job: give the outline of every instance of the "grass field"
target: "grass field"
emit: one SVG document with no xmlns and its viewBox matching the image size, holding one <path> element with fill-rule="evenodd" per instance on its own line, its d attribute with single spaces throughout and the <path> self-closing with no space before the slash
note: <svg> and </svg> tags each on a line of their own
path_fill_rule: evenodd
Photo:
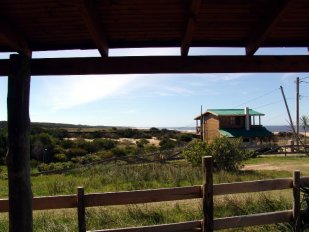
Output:
<svg viewBox="0 0 309 232">
<path fill-rule="evenodd" d="M 64 174 L 32 177 L 32 187 L 34 196 L 69 194 L 76 194 L 76 186 L 85 186 L 85 193 L 129 190 L 198 185 L 202 183 L 201 167 L 193 167 L 185 162 L 175 162 L 177 163 L 157 164 L 127 165 L 123 164 L 103 165 L 74 170 Z M 186 200 L 183 201 L 133 205 L 125 206 L 103 207 L 87 208 L 87 230 L 144 225 L 168 223 L 202 219 L 202 209 L 200 200 Z M 245 161 L 245 170 L 235 173 L 219 172 L 214 174 L 214 182 L 218 183 L 287 177 L 291 177 L 293 170 L 300 169 L 305 175 L 309 175 L 309 171 L 306 167 L 309 163 L 309 158 L 303 157 L 263 157 Z M 291 191 L 277 191 L 255 194 L 243 194 L 215 197 L 215 217 L 221 217 L 280 210 L 291 209 Z M 34 231 L 77 231 L 77 215 L 76 210 L 51 210 L 34 212 Z M 260 227 L 235 229 L 230 231 L 291 231 L 288 225 L 281 224 Z M 0 214 L 0 231 L 8 231 L 7 213 Z M 0 196 L 3 198 L 7 197 L 7 180 L 0 178 Z M 6 170 L 1 169 L 3 174 Z"/>
</svg>

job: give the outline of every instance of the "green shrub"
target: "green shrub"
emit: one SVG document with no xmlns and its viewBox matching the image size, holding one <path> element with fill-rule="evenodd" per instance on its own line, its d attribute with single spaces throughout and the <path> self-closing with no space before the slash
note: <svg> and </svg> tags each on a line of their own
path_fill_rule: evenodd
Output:
<svg viewBox="0 0 309 232">
<path fill-rule="evenodd" d="M 177 141 L 181 143 L 186 143 L 192 141 L 193 137 L 193 134 L 181 133 L 183 134 L 181 134 L 177 137 Z"/>
<path fill-rule="evenodd" d="M 75 166 L 72 162 L 64 162 L 60 163 L 62 162 L 54 163 L 53 162 L 48 164 L 42 163 L 37 167 L 39 172 L 53 171 L 58 170 L 69 169 Z"/>
<path fill-rule="evenodd" d="M 173 140 L 169 138 L 164 138 L 160 141 L 159 146 L 160 144 L 160 149 L 163 150 L 172 149 L 176 147 L 176 142 Z"/>
<path fill-rule="evenodd" d="M 194 165 L 200 165 L 202 160 L 202 156 L 213 156 L 214 167 L 218 170 L 233 171 L 237 170 L 241 167 L 241 163 L 249 157 L 248 152 L 241 147 L 242 143 L 240 139 L 232 139 L 225 137 L 216 137 L 212 143 L 208 144 L 199 140 L 196 140 L 189 144 L 183 151 L 183 155 L 188 161 Z"/>
<path fill-rule="evenodd" d="M 200 166 L 202 161 L 202 157 L 208 155 L 210 155 L 209 147 L 208 144 L 200 140 L 194 140 L 186 147 L 183 149 L 182 154 L 184 158 L 195 166 Z"/>
<path fill-rule="evenodd" d="M 70 157 L 71 158 L 79 156 L 83 156 L 87 154 L 87 150 L 85 150 L 81 148 L 73 148 L 75 147 L 68 149 L 66 151 L 66 155 Z"/>
<path fill-rule="evenodd" d="M 231 139 L 227 137 L 218 137 L 214 139 L 214 141 L 209 145 L 210 149 L 210 155 L 213 156 L 214 166 L 219 170 L 223 170 L 230 171 L 239 170 L 241 166 L 241 163 L 248 158 L 248 152 L 244 149 L 241 147 L 242 143 L 241 139 L 234 139 L 236 138 Z"/>
<path fill-rule="evenodd" d="M 66 154 L 62 153 L 58 153 L 54 155 L 54 160 L 56 161 L 63 162 L 68 160 Z"/>
</svg>

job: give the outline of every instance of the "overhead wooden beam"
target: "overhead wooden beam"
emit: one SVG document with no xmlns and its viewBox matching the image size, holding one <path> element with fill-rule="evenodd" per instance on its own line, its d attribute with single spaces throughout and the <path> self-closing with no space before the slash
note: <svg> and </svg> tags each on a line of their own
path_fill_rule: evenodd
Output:
<svg viewBox="0 0 309 232">
<path fill-rule="evenodd" d="M 25 55 L 31 58 L 32 52 L 26 39 L 22 33 L 15 28 L 17 28 L 13 23 L 9 22 L 9 20 L 2 18 L 0 18 L 0 37 L 4 38 L 7 44 L 15 51 Z"/>
<path fill-rule="evenodd" d="M 94 58 L 77 58 L 35 59 L 31 60 L 31 71 L 32 75 L 69 75 L 106 74 L 135 74 L 176 73 L 234 73 L 257 72 L 309 72 L 309 56 L 254 56 L 250 57 L 242 56 L 196 56 L 192 57 L 166 56 L 160 57 L 116 57 L 102 58 L 98 57 Z"/>
<path fill-rule="evenodd" d="M 83 58 L 57 58 L 35 59 L 31 60 L 31 76 L 58 75 L 72 75 L 109 74 L 145 74 L 168 73 L 252 73 L 275 72 L 309 72 L 309 56 L 305 55 L 299 56 L 189 56 L 185 57 L 175 56 L 130 57 L 113 57 L 103 58 L 99 57 Z M 8 60 L 0 60 L 0 76 L 7 76 L 9 72 L 7 68 L 8 66 Z"/>
<path fill-rule="evenodd" d="M 252 36 L 248 39 L 248 42 L 246 48 L 246 55 L 250 56 L 254 54 L 263 43 L 269 34 L 275 27 L 285 13 L 291 8 L 295 1 L 296 0 L 284 0 L 280 1 L 277 1 L 275 5 L 273 7 L 269 7 L 269 13 L 268 17 L 263 18 L 262 20 L 253 30 Z"/>
<path fill-rule="evenodd" d="M 100 25 L 99 13 L 98 12 L 94 5 L 93 0 L 77 0 L 80 13 L 89 32 L 99 51 L 102 57 L 107 57 L 109 48 L 107 37 L 102 25 Z"/>
<path fill-rule="evenodd" d="M 185 31 L 184 36 L 182 40 L 181 47 L 181 55 L 183 56 L 187 56 L 189 52 L 190 45 L 191 45 L 194 33 L 196 28 L 197 20 L 197 19 L 201 5 L 202 0 L 191 0 L 190 3 L 189 17 L 188 18 Z"/>
</svg>

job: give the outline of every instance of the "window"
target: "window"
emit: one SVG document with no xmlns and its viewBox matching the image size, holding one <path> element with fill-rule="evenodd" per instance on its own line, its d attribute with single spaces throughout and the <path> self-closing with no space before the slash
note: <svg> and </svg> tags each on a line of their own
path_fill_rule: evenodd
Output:
<svg viewBox="0 0 309 232">
<path fill-rule="evenodd" d="M 234 117 L 230 117 L 230 124 L 233 125 L 240 125 L 241 123 L 240 117 L 236 117 L 232 116 Z"/>
</svg>

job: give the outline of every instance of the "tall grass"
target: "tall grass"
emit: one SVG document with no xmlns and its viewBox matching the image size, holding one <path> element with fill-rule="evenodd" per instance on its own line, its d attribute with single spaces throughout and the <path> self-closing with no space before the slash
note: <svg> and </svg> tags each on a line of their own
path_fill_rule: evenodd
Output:
<svg viewBox="0 0 309 232">
<path fill-rule="evenodd" d="M 155 164 L 123 165 L 124 164 L 102 165 L 75 170 L 64 174 L 32 177 L 32 187 L 34 196 L 45 195 L 74 194 L 77 186 L 85 186 L 85 193 L 96 192 L 103 192 L 170 187 L 200 185 L 202 182 L 202 173 L 201 168 L 195 167 L 182 162 L 175 162 L 177 163 Z M 199 220 L 202 218 L 202 208 L 200 200 L 186 200 L 173 202 L 142 204 L 136 205 L 87 208 L 86 212 L 87 224 L 87 230 L 97 229 L 147 225 L 178 222 L 182 221 Z M 215 197 L 215 217 L 222 217 L 279 210 L 289 209 L 292 207 L 290 202 L 291 192 L 274 193 L 259 194 L 241 194 L 233 196 L 221 197 Z M 34 231 L 44 232 L 55 231 L 77 231 L 77 214 L 76 210 L 49 210 L 47 211 L 38 211 L 34 212 Z M 242 181 L 261 179 L 265 179 L 291 176 L 291 172 L 283 171 L 241 171 L 236 173 L 222 172 L 214 173 L 214 183 Z M 247 228 L 243 228 L 238 231 L 289 231 L 288 225 L 281 224 L 261 227 Z M 0 231 L 8 231 L 8 223 L 7 214 L 0 214 Z M 0 180 L 0 193 L 2 197 L 6 197 L 7 191 L 2 191 L 7 184 L 5 180 Z"/>
</svg>

